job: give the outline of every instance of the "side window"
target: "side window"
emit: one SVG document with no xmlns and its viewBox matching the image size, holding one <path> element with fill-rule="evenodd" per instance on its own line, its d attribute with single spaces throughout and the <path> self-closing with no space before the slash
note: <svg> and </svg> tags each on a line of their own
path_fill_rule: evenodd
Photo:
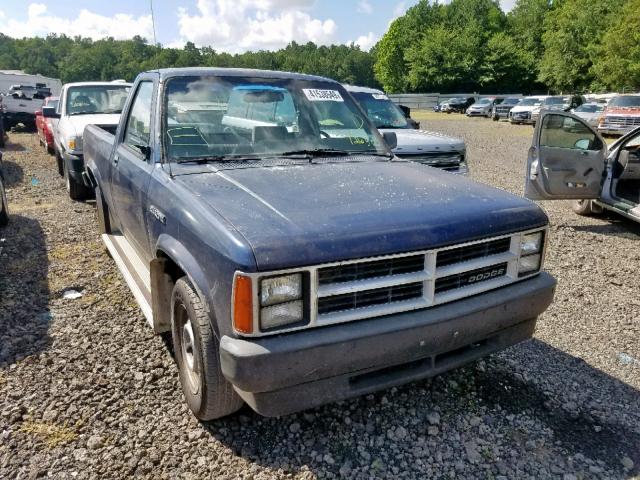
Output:
<svg viewBox="0 0 640 480">
<path fill-rule="evenodd" d="M 566 116 L 553 114 L 547 114 L 543 119 L 540 134 L 540 146 L 545 147 L 570 149 L 600 151 L 603 147 L 602 142 L 592 130 L 582 122 Z"/>
<path fill-rule="evenodd" d="M 135 96 L 128 118 L 124 138 L 124 143 L 137 150 L 141 147 L 148 147 L 150 143 L 151 111 L 153 88 L 153 83 L 150 81 L 141 82 Z"/>
</svg>

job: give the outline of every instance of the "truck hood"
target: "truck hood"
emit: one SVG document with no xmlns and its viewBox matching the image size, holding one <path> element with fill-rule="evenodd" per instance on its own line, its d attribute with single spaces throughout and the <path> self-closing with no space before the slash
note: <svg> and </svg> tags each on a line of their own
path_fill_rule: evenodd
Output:
<svg viewBox="0 0 640 480">
<path fill-rule="evenodd" d="M 82 135 L 86 126 L 90 124 L 103 125 L 117 125 L 119 122 L 120 114 L 88 114 L 84 115 L 72 115 L 68 116 L 68 121 L 75 131 L 75 135 L 78 136 Z"/>
<path fill-rule="evenodd" d="M 396 148 L 392 151 L 397 154 L 428 152 L 465 151 L 465 144 L 463 140 L 443 135 L 438 133 L 421 130 L 407 129 L 381 129 L 380 132 L 392 132 L 396 134 L 398 144 Z"/>
<path fill-rule="evenodd" d="M 531 112 L 535 109 L 539 108 L 541 106 L 536 106 L 530 105 L 532 106 L 516 106 L 511 109 L 512 114 L 513 113 L 524 112 Z"/>
<path fill-rule="evenodd" d="M 547 217 L 534 203 L 488 186 L 423 165 L 410 162 L 391 162 L 385 161 L 343 162 L 271 167 L 260 167 L 218 170 L 209 165 L 209 173 L 195 167 L 192 175 L 186 170 L 175 178 L 232 224 L 246 239 L 253 250 L 259 270 L 271 270 L 431 248 L 505 234 L 547 224 Z"/>
<path fill-rule="evenodd" d="M 639 116 L 640 114 L 640 108 L 636 107 L 607 107 L 604 113 L 606 115 L 612 114 L 614 115 L 618 115 Z"/>
</svg>

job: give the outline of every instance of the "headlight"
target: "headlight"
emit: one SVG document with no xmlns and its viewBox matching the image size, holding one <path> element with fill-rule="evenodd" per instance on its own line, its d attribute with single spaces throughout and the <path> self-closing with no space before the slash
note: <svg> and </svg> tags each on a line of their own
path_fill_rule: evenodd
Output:
<svg viewBox="0 0 640 480">
<path fill-rule="evenodd" d="M 542 266 L 542 256 L 544 244 L 544 232 L 536 232 L 534 233 L 522 235 L 520 245 L 520 257 L 519 261 L 518 274 L 520 277 L 532 274 L 540 270 Z"/>
<path fill-rule="evenodd" d="M 300 299 L 302 296 L 302 274 L 295 274 L 269 278 L 263 279 L 261 283 L 260 294 L 260 303 L 262 307 L 273 305 Z"/>
<path fill-rule="evenodd" d="M 540 269 L 541 256 L 539 253 L 534 255 L 527 256 L 525 257 L 521 257 L 519 265 L 519 276 L 523 276 L 537 271 Z"/>
<path fill-rule="evenodd" d="M 302 274 L 298 273 L 268 278 L 263 279 L 260 284 L 260 329 L 265 330 L 300 322 L 304 318 L 302 278 Z"/>
<path fill-rule="evenodd" d="M 303 300 L 298 300 L 292 302 L 284 303 L 261 308 L 260 319 L 260 325 L 262 330 L 267 330 L 289 324 L 300 322 L 303 318 Z"/>
<path fill-rule="evenodd" d="M 536 253 L 540 253 L 542 246 L 543 232 L 530 233 L 532 234 L 523 235 L 521 241 L 521 256 L 530 255 Z"/>
</svg>

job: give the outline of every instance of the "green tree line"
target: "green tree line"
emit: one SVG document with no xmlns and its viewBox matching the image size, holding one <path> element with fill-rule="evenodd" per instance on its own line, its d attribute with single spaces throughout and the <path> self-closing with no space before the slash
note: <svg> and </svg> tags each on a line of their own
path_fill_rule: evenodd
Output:
<svg viewBox="0 0 640 480">
<path fill-rule="evenodd" d="M 505 15 L 497 0 L 453 0 L 448 4 L 421 0 L 402 16 L 393 21 L 388 31 L 376 46 L 374 67 L 376 79 L 390 92 L 412 91 L 537 92 L 563 92 L 640 90 L 640 0 L 517 0 L 513 9 Z"/>
<path fill-rule="evenodd" d="M 548 92 L 620 91 L 640 90 L 640 0 L 519 0 L 508 14 L 501 10 L 498 0 L 452 0 L 446 4 L 431 0 L 419 0 L 417 4 L 391 23 L 388 30 L 375 47 L 367 53 L 355 45 L 320 46 L 310 42 L 304 45 L 293 42 L 284 49 L 230 54 L 188 43 L 182 48 L 168 48 L 151 44 L 139 37 L 128 40 L 73 38 L 62 35 L 50 35 L 45 38 L 13 39 L 0 33 L 0 69 L 17 69 L 59 78 L 64 82 L 122 78 L 130 81 L 141 71 L 165 67 L 206 66 L 272 69 L 322 75 L 348 83 L 369 86 L 382 86 L 387 92 Z"/>
<path fill-rule="evenodd" d="M 60 79 L 64 82 L 119 79 L 133 80 L 137 74 L 143 71 L 159 68 L 196 66 L 249 68 L 292 71 L 326 76 L 343 82 L 369 86 L 378 85 L 373 72 L 374 56 L 354 45 L 319 46 L 311 42 L 303 45 L 293 42 L 283 49 L 276 51 L 264 51 L 248 52 L 234 55 L 217 51 L 210 47 L 197 48 L 193 43 L 188 43 L 182 48 L 170 48 L 149 44 L 145 39 L 138 37 L 128 40 L 116 40 L 109 38 L 95 41 L 85 38 L 50 35 L 45 38 L 30 38 L 16 39 L 0 34 L 0 69 L 18 69 Z"/>
</svg>

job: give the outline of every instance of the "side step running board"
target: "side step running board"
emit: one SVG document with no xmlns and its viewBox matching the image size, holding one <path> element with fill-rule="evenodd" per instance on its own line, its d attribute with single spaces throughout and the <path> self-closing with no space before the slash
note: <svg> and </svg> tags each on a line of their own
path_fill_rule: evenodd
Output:
<svg viewBox="0 0 640 480">
<path fill-rule="evenodd" d="M 140 258 L 133 246 L 129 243 L 123 235 L 119 234 L 103 234 L 102 239 L 145 316 L 147 321 L 152 328 L 154 324 L 151 303 L 150 272 L 148 267 L 144 260 Z"/>
</svg>

